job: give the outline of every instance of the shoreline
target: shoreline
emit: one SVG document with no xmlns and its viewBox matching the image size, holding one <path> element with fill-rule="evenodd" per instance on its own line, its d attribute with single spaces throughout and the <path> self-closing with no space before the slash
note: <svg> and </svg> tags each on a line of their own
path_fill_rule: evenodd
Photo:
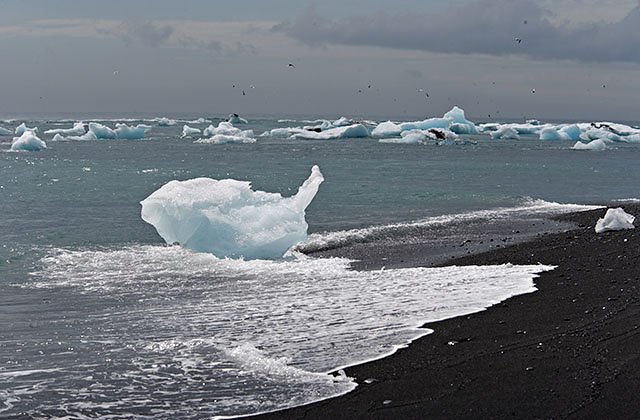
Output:
<svg viewBox="0 0 640 420">
<path fill-rule="evenodd" d="M 541 273 L 535 282 L 538 292 L 516 296 L 478 313 L 425 324 L 421 327 L 435 331 L 419 338 L 387 357 L 345 368 L 346 374 L 356 380 L 358 387 L 350 393 L 302 406 L 248 417 L 265 419 L 364 418 L 537 417 L 640 417 L 640 403 L 635 403 L 635 390 L 640 383 L 640 358 L 636 349 L 640 347 L 640 300 L 637 292 L 640 270 L 634 261 L 640 256 L 640 233 L 633 229 L 596 235 L 593 227 L 606 208 L 557 216 L 556 220 L 573 224 L 574 228 L 567 231 L 540 234 L 527 241 L 464 256 L 458 256 L 436 265 L 543 264 L 558 266 L 554 271 Z M 633 215 L 640 215 L 640 204 L 615 203 Z M 424 265 L 434 265 L 433 260 L 426 260 Z"/>
</svg>

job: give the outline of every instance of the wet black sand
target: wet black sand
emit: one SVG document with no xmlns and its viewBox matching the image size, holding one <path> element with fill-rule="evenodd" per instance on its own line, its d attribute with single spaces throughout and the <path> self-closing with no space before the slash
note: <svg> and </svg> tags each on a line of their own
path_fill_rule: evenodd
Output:
<svg viewBox="0 0 640 420">
<path fill-rule="evenodd" d="M 449 255 L 441 256 L 456 265 L 517 264 L 547 264 L 559 266 L 554 270 L 544 273 L 536 281 L 539 292 L 515 297 L 480 313 L 424 325 L 435 331 L 389 357 L 349 368 L 345 372 L 360 383 L 356 390 L 346 395 L 305 406 L 260 416 L 265 419 L 384 419 L 484 418 L 640 418 L 640 229 L 594 234 L 595 221 L 606 212 L 602 209 L 563 216 L 562 220 L 574 223 L 571 231 L 543 234 L 529 241 L 507 246 L 494 247 L 489 251 L 451 259 Z M 416 250 L 411 265 L 431 265 L 436 261 L 431 256 L 421 264 Z M 640 205 L 624 205 L 625 211 L 640 216 Z M 388 248 L 390 256 L 397 252 Z"/>
</svg>

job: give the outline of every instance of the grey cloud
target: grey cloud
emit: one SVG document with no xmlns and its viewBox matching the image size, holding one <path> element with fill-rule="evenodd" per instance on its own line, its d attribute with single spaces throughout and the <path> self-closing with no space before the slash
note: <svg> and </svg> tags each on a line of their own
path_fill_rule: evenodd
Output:
<svg viewBox="0 0 640 420">
<path fill-rule="evenodd" d="M 98 32 L 105 34 L 114 36 L 123 40 L 127 46 L 135 42 L 140 42 L 146 45 L 155 47 L 165 44 L 174 32 L 174 28 L 169 25 L 157 25 L 150 22 L 139 23 L 127 22 L 123 22 L 114 29 L 106 30 L 101 30 Z"/>
<path fill-rule="evenodd" d="M 409 13 L 380 13 L 336 19 L 330 19 L 319 15 L 313 8 L 296 18 L 276 25 L 272 28 L 308 45 L 321 46 L 332 44 L 374 46 L 444 53 L 501 55 L 518 54 L 538 59 L 564 59 L 590 61 L 617 61 L 640 62 L 640 4 L 621 20 L 611 23 L 594 23 L 577 26 L 556 26 L 550 22 L 550 12 L 533 0 L 471 0 L 448 5 L 430 13 L 423 12 Z"/>
<path fill-rule="evenodd" d="M 200 49 L 212 52 L 220 55 L 231 56 L 239 55 L 243 54 L 247 55 L 252 54 L 256 54 L 257 48 L 250 44 L 238 42 L 234 45 L 224 45 L 220 42 L 216 40 L 205 41 L 186 36 L 182 36 L 176 40 L 179 45 L 184 48 Z"/>
</svg>

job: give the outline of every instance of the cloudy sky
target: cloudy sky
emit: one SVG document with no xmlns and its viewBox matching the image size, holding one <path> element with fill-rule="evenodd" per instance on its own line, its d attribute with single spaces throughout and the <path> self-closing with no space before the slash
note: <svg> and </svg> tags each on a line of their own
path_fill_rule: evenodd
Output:
<svg viewBox="0 0 640 420">
<path fill-rule="evenodd" d="M 527 118 L 640 120 L 640 6 L 637 0 L 361 0 L 342 1 L 256 0 L 0 0 L 0 115 L 114 112 L 120 114 L 172 115 L 178 113 L 213 116 L 236 112 L 244 115 L 414 117 L 440 115 L 454 105 L 462 106 L 470 116 L 484 119 Z"/>
</svg>

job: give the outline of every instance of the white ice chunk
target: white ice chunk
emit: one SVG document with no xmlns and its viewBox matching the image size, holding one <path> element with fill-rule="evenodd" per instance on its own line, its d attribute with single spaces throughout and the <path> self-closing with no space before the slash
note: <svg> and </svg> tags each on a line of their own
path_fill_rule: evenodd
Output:
<svg viewBox="0 0 640 420">
<path fill-rule="evenodd" d="M 581 138 L 581 129 L 577 125 L 573 124 L 572 125 L 558 126 L 551 126 L 543 128 L 540 132 L 539 136 L 541 140 L 548 140 L 552 141 L 559 140 L 565 140 L 576 141 Z"/>
<path fill-rule="evenodd" d="M 615 208 L 611 209 L 608 209 L 604 217 L 599 219 L 596 224 L 595 229 L 596 233 L 601 233 L 607 231 L 630 229 L 634 229 L 635 228 L 633 224 L 635 217 L 627 213 L 621 208 Z"/>
<path fill-rule="evenodd" d="M 251 182 L 229 179 L 219 180 L 200 178 L 184 181 L 170 181 L 141 202 L 142 207 L 141 214 L 143 220 L 153 225 L 164 240 L 169 244 L 177 243 L 191 250 L 211 253 L 221 258 L 272 259 L 280 258 L 294 245 L 306 239 L 308 226 L 305 219 L 305 210 L 315 196 L 324 179 L 318 166 L 314 166 L 309 177 L 299 189 L 296 195 L 285 198 L 279 194 L 251 190 Z"/>
<path fill-rule="evenodd" d="M 146 133 L 152 128 L 147 125 L 140 124 L 134 127 L 125 124 L 119 123 L 115 125 L 117 127 L 114 131 L 118 139 L 135 140 L 144 138 Z"/>
<path fill-rule="evenodd" d="M 193 137 L 199 135 L 201 132 L 201 130 L 197 128 L 192 128 L 185 124 L 183 127 L 182 136 L 181 135 L 182 138 L 189 137 Z"/>
<path fill-rule="evenodd" d="M 260 135 L 266 137 L 284 137 L 284 138 L 292 136 L 292 135 L 306 131 L 304 129 L 296 127 L 288 127 L 284 128 L 278 128 L 266 131 Z"/>
<path fill-rule="evenodd" d="M 202 138 L 195 141 L 195 143 L 212 144 L 217 144 L 240 143 L 255 143 L 256 139 L 251 137 L 240 135 L 217 134 L 212 137 L 208 138 Z"/>
<path fill-rule="evenodd" d="M 407 144 L 418 144 L 422 143 L 426 140 L 427 136 L 422 132 L 418 130 L 415 130 L 407 132 L 402 132 L 403 136 L 399 138 L 384 138 L 379 140 L 380 143 Z M 405 136 L 404 133 L 408 133 Z"/>
<path fill-rule="evenodd" d="M 606 145 L 604 141 L 600 139 L 598 140 L 594 140 L 588 143 L 584 143 L 580 141 L 576 142 L 574 146 L 571 148 L 574 150 L 580 150 L 599 151 L 603 151 L 606 149 Z"/>
<path fill-rule="evenodd" d="M 229 114 L 227 121 L 228 122 L 231 124 L 248 124 L 248 122 L 246 119 L 242 118 L 237 114 L 233 113 L 234 114 Z"/>
<path fill-rule="evenodd" d="M 352 124 L 354 125 L 332 128 L 322 132 L 308 131 L 303 131 L 293 135 L 293 138 L 300 139 L 314 139 L 323 140 L 349 138 L 356 138 L 369 137 L 370 134 L 368 129 L 363 124 Z"/>
<path fill-rule="evenodd" d="M 212 122 L 201 117 L 195 120 L 185 121 L 189 124 L 204 124 Z"/>
<path fill-rule="evenodd" d="M 89 130 L 95 134 L 96 138 L 101 139 L 114 139 L 118 137 L 115 131 L 108 127 L 99 123 L 89 123 Z"/>
<path fill-rule="evenodd" d="M 373 137 L 392 137 L 399 136 L 403 130 L 399 125 L 391 121 L 387 121 L 379 124 L 372 130 L 371 135 Z"/>
<path fill-rule="evenodd" d="M 627 140 L 618 134 L 612 132 L 605 129 L 600 129 L 594 128 L 588 130 L 581 134 L 579 138 L 585 141 L 596 140 L 602 140 L 610 143 L 613 142 L 623 142 Z"/>
<path fill-rule="evenodd" d="M 74 124 L 73 128 L 67 129 L 51 129 L 44 132 L 46 134 L 59 134 L 65 136 L 80 136 L 84 135 L 86 131 L 85 128 L 85 124 L 82 122 L 78 122 Z"/>
<path fill-rule="evenodd" d="M 53 141 L 91 141 L 98 140 L 97 136 L 91 131 L 87 132 L 81 136 L 62 136 L 61 134 L 57 134 L 54 136 Z"/>
<path fill-rule="evenodd" d="M 12 134 L 14 133 L 12 131 L 2 127 L 0 127 L 0 136 L 8 136 Z"/>
<path fill-rule="evenodd" d="M 503 126 L 492 132 L 491 131 L 490 135 L 492 139 L 512 139 L 519 140 L 520 137 L 516 129 L 508 126 Z"/>
<path fill-rule="evenodd" d="M 355 124 L 356 122 L 346 117 L 343 116 L 338 119 L 331 122 L 331 126 L 334 127 L 341 127 Z"/>
<path fill-rule="evenodd" d="M 38 151 L 46 148 L 47 146 L 45 142 L 38 138 L 34 132 L 27 130 L 19 137 L 14 138 L 11 146 L 11 150 L 16 151 Z"/>
<path fill-rule="evenodd" d="M 19 137 L 23 135 L 26 132 L 31 132 L 35 133 L 39 132 L 37 127 L 31 128 L 27 127 L 25 123 L 21 123 L 15 130 L 15 135 Z"/>
<path fill-rule="evenodd" d="M 177 124 L 176 120 L 170 119 L 165 117 L 162 117 L 152 120 L 157 123 L 157 125 L 162 127 L 173 126 Z"/>
</svg>

